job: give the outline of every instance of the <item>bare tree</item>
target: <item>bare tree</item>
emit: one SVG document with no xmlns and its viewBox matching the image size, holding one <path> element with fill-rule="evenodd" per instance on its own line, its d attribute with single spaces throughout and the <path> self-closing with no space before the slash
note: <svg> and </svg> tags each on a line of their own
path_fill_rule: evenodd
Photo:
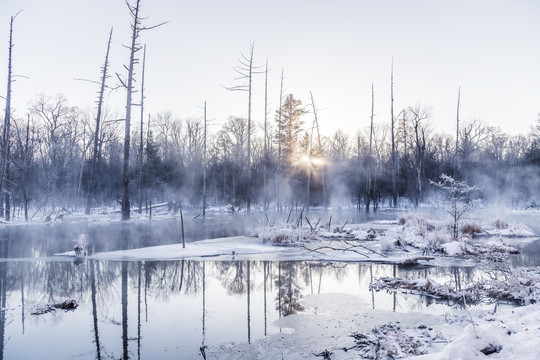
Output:
<svg viewBox="0 0 540 360">
<path fill-rule="evenodd" d="M 461 128 L 460 133 L 460 144 L 459 151 L 461 160 L 460 165 L 460 169 L 463 173 L 465 182 L 471 183 L 471 175 L 474 165 L 479 159 L 481 154 L 480 150 L 485 147 L 486 144 L 489 140 L 489 126 L 480 120 L 474 119 L 475 120 L 465 122 Z"/>
<path fill-rule="evenodd" d="M 132 19 L 131 26 L 132 33 L 130 46 L 126 46 L 130 51 L 129 63 L 125 67 L 127 71 L 127 79 L 123 78 L 118 74 L 116 75 L 127 92 L 126 103 L 125 130 L 124 141 L 124 156 L 122 176 L 122 186 L 123 190 L 122 203 L 122 220 L 130 220 L 130 204 L 129 181 L 129 168 L 130 146 L 131 115 L 132 99 L 132 95 L 134 91 L 134 68 L 138 61 L 135 54 L 143 48 L 138 41 L 140 32 L 158 27 L 166 23 L 165 22 L 152 26 L 146 26 L 141 23 L 145 19 L 140 16 L 141 0 L 136 0 L 134 6 L 126 0 L 126 4 Z"/>
<path fill-rule="evenodd" d="M 206 180 L 207 164 L 207 113 L 206 100 L 204 103 L 204 129 L 203 142 L 204 140 L 203 147 L 203 194 L 202 215 L 205 216 L 206 214 L 206 204 L 207 200 L 206 187 Z"/>
<path fill-rule="evenodd" d="M 407 109 L 413 133 L 411 135 L 411 139 L 414 158 L 414 163 L 416 174 L 416 186 L 414 199 L 415 201 L 415 207 L 417 207 L 422 196 L 423 192 L 423 179 L 425 162 L 426 146 L 426 138 L 428 135 L 429 129 L 426 123 L 431 115 L 431 111 L 429 107 L 418 105 Z"/>
<path fill-rule="evenodd" d="M 261 73 L 263 72 L 257 70 L 261 68 L 254 65 L 254 43 L 252 42 L 249 48 L 249 55 L 247 56 L 242 53 L 240 58 L 238 59 L 239 65 L 234 70 L 240 76 L 234 79 L 237 81 L 247 81 L 247 84 L 245 83 L 231 87 L 225 88 L 230 91 L 243 91 L 248 93 L 248 131 L 247 154 L 247 166 L 248 178 L 251 178 L 251 125 L 252 87 L 253 75 Z M 251 201 L 251 182 L 248 181 L 247 208 L 248 212 L 250 211 Z"/>
<path fill-rule="evenodd" d="M 315 128 L 317 132 L 317 148 L 314 154 L 318 157 L 324 158 L 324 151 L 321 140 L 319 123 L 318 118 L 318 110 L 315 104 L 314 98 L 312 93 L 310 90 L 310 96 L 313 114 L 314 116 L 313 127 L 312 125 L 310 144 L 310 157 L 313 152 L 313 144 L 312 146 L 313 138 L 313 132 Z M 325 173 L 325 162 L 323 161 L 321 165 L 321 175 L 323 195 L 323 202 L 326 208 L 328 203 L 327 200 L 326 190 Z"/>
<path fill-rule="evenodd" d="M 396 159 L 395 136 L 395 128 L 394 105 L 394 82 L 393 61 L 392 57 L 391 76 L 391 160 L 392 164 L 391 168 L 392 190 L 392 203 L 395 208 L 397 205 L 397 174 Z"/>
<path fill-rule="evenodd" d="M 280 198 L 281 193 L 280 189 L 281 179 L 278 178 L 282 176 L 282 144 L 280 140 L 282 135 L 282 111 L 283 93 L 284 95 L 283 89 L 284 71 L 282 67 L 280 87 L 279 109 L 277 123 L 278 121 L 278 131 L 277 135 L 278 143 L 278 157 L 277 161 L 278 165 L 278 170 L 276 173 L 276 179 L 275 181 L 276 185 L 277 207 L 278 211 L 281 211 L 281 196 Z"/>
<path fill-rule="evenodd" d="M 20 157 L 21 159 L 20 164 L 15 163 L 21 172 L 22 180 L 21 188 L 22 186 L 23 204 L 25 221 L 28 221 L 28 202 L 27 181 L 28 171 L 30 160 L 29 146 L 30 132 L 30 116 L 28 113 L 28 119 L 26 127 L 26 135 L 24 139 L 24 144 L 19 127 L 15 124 L 17 140 L 17 144 L 19 148 Z"/>
<path fill-rule="evenodd" d="M 269 158 L 268 155 L 268 133 L 267 129 L 268 107 L 268 59 L 267 57 L 265 68 L 265 95 L 264 118 L 264 144 L 263 177 L 263 205 L 264 209 L 267 209 L 268 203 L 267 178 L 267 170 Z"/>
<path fill-rule="evenodd" d="M 143 136 L 144 114 L 144 86 L 145 76 L 146 54 L 146 44 L 144 45 L 143 58 L 142 68 L 141 85 L 140 120 L 140 132 L 139 155 L 139 163 L 138 186 L 138 199 L 139 213 L 142 213 L 142 188 L 143 166 Z"/>
<path fill-rule="evenodd" d="M 460 129 L 459 125 L 460 125 L 459 121 L 460 109 L 460 86 L 458 89 L 457 105 L 456 122 L 456 133 L 455 146 L 454 167 L 454 177 L 457 177 L 458 169 L 458 160 L 459 140 L 459 133 Z"/>
<path fill-rule="evenodd" d="M 372 82 L 371 91 L 371 110 L 370 121 L 369 142 L 368 165 L 367 193 L 366 206 L 366 212 L 369 212 L 370 201 L 373 197 L 372 190 L 373 172 L 372 155 L 373 131 L 374 131 L 373 127 L 374 123 L 374 88 Z M 393 105 L 392 108 L 393 110 Z"/>
<path fill-rule="evenodd" d="M 0 199 L 2 198 L 3 194 L 2 189 L 5 194 L 5 208 L 1 207 L 2 201 L 0 200 L 0 215 L 5 211 L 5 220 L 10 221 L 10 201 L 9 180 L 8 182 L 9 174 L 10 144 L 10 132 L 11 110 L 12 91 L 13 73 L 12 57 L 13 45 L 13 24 L 15 19 L 20 12 L 20 11 L 10 17 L 9 43 L 8 50 L 8 69 L 7 86 L 6 101 L 3 132 L 2 143 L 2 169 L 0 179 Z M 2 188 L 5 183 L 5 189 Z"/>
<path fill-rule="evenodd" d="M 86 208 L 85 212 L 87 215 L 90 214 L 91 208 L 91 204 L 94 187 L 94 175 L 98 154 L 99 132 L 101 124 L 102 110 L 104 93 L 106 86 L 106 80 L 108 77 L 107 72 L 109 64 L 109 57 L 110 47 L 112 39 L 113 28 L 111 27 L 108 40 L 106 54 L 104 64 L 101 69 L 102 73 L 100 91 L 99 91 L 97 112 L 96 119 L 96 125 L 94 134 L 93 149 L 93 153 L 92 157 L 89 178 L 89 186 L 87 195 Z"/>
</svg>

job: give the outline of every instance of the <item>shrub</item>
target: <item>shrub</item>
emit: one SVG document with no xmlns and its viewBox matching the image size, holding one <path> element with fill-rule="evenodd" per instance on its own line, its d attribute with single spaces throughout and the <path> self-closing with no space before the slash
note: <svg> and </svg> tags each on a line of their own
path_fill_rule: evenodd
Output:
<svg viewBox="0 0 540 360">
<path fill-rule="evenodd" d="M 463 224 L 461 229 L 462 233 L 467 234 L 474 236 L 474 235 L 482 233 L 483 231 L 480 225 L 479 225 L 475 223 L 467 223 Z"/>
<path fill-rule="evenodd" d="M 509 224 L 505 221 L 500 219 L 496 219 L 493 224 L 497 229 L 504 229 L 508 228 Z"/>
</svg>

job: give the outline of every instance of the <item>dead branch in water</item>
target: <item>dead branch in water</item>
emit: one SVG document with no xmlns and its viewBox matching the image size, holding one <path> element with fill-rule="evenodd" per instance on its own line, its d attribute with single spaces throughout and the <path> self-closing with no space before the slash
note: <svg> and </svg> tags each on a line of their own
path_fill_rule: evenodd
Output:
<svg viewBox="0 0 540 360">
<path fill-rule="evenodd" d="M 350 246 L 346 247 L 336 247 L 328 245 L 319 246 L 315 248 L 312 249 L 302 244 L 302 248 L 309 252 L 312 252 L 320 254 L 325 254 L 321 251 L 323 250 L 328 250 L 346 252 L 352 252 L 365 257 L 369 259 L 370 257 L 365 253 L 359 250 L 358 251 L 358 246 L 355 244 L 352 245 L 346 242 L 344 243 Z"/>
</svg>

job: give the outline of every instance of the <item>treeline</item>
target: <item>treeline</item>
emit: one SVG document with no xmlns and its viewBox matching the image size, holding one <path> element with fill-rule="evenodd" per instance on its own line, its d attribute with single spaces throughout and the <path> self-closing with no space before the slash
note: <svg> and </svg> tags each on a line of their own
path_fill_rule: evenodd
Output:
<svg viewBox="0 0 540 360">
<path fill-rule="evenodd" d="M 205 119 L 182 119 L 170 112 L 161 112 L 147 117 L 142 125 L 132 128 L 130 182 L 132 197 L 132 212 L 151 204 L 167 202 L 174 208 L 187 207 L 202 208 L 204 199 L 207 206 L 227 206 L 234 209 L 245 208 L 248 203 L 261 208 L 273 207 L 350 205 L 363 210 L 375 210 L 384 205 L 394 206 L 393 197 L 397 198 L 397 206 L 414 205 L 426 200 L 430 189 L 430 180 L 436 180 L 443 173 L 483 188 L 481 195 L 489 203 L 499 202 L 507 206 L 526 207 L 534 201 L 539 189 L 538 178 L 540 166 L 540 119 L 527 135 L 510 136 L 476 119 L 460 125 L 459 133 L 451 135 L 437 133 L 432 127 L 429 108 L 421 106 L 407 107 L 396 116 L 393 147 L 390 124 L 376 124 L 360 129 L 356 134 L 348 134 L 338 129 L 332 134 L 319 134 L 315 106 L 309 109 L 291 94 L 283 98 L 282 106 L 267 123 L 253 126 L 249 137 L 247 118 L 230 117 L 211 132 L 205 130 Z M 30 218 L 37 212 L 47 213 L 63 208 L 70 211 L 84 209 L 89 192 L 94 208 L 118 206 L 122 198 L 123 135 L 123 120 L 104 110 L 100 126 L 94 183 L 89 181 L 96 116 L 70 105 L 63 96 L 51 97 L 40 95 L 32 101 L 27 118 L 12 118 L 10 130 L 9 173 L 5 175 L 3 203 L 13 216 L 23 216 L 26 203 Z M 248 138 L 251 138 L 251 161 L 247 160 Z M 392 181 L 392 169 L 396 170 L 395 186 Z"/>
</svg>

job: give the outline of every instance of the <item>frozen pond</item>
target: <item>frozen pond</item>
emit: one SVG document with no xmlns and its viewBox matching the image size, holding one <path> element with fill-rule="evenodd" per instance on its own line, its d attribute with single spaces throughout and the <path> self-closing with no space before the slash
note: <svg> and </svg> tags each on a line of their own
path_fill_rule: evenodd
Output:
<svg viewBox="0 0 540 360">
<path fill-rule="evenodd" d="M 442 314 L 449 304 L 437 303 L 432 299 L 402 292 L 371 291 L 368 286 L 374 277 L 393 276 L 408 278 L 428 277 L 464 287 L 482 274 L 480 269 L 469 267 L 435 267 L 407 270 L 388 264 L 324 262 L 248 261 L 112 261 L 87 259 L 81 262 L 53 255 L 73 248 L 73 241 L 81 233 L 87 234 L 91 253 L 174 243 L 179 242 L 179 226 L 177 218 L 149 223 L 69 224 L 18 226 L 2 229 L 0 244 L 0 303 L 2 309 L 0 321 L 1 359 L 27 359 L 34 358 L 61 359 L 158 358 L 162 359 L 201 358 L 200 347 L 232 342 L 250 342 L 270 334 L 291 331 L 271 325 L 278 319 L 301 309 L 301 300 L 310 295 L 339 293 L 353 295 L 357 301 L 357 312 L 370 312 L 374 309 L 401 312 L 420 312 Z M 187 240 L 248 234 L 252 222 L 248 217 L 220 215 L 211 219 L 186 221 Z M 540 241 L 526 245 L 526 251 L 512 259 L 514 266 L 540 266 Z M 55 310 L 38 316 L 32 313 L 48 304 L 57 303 L 72 297 L 80 304 L 74 311 Z M 318 311 L 307 307 L 306 312 Z"/>
</svg>

